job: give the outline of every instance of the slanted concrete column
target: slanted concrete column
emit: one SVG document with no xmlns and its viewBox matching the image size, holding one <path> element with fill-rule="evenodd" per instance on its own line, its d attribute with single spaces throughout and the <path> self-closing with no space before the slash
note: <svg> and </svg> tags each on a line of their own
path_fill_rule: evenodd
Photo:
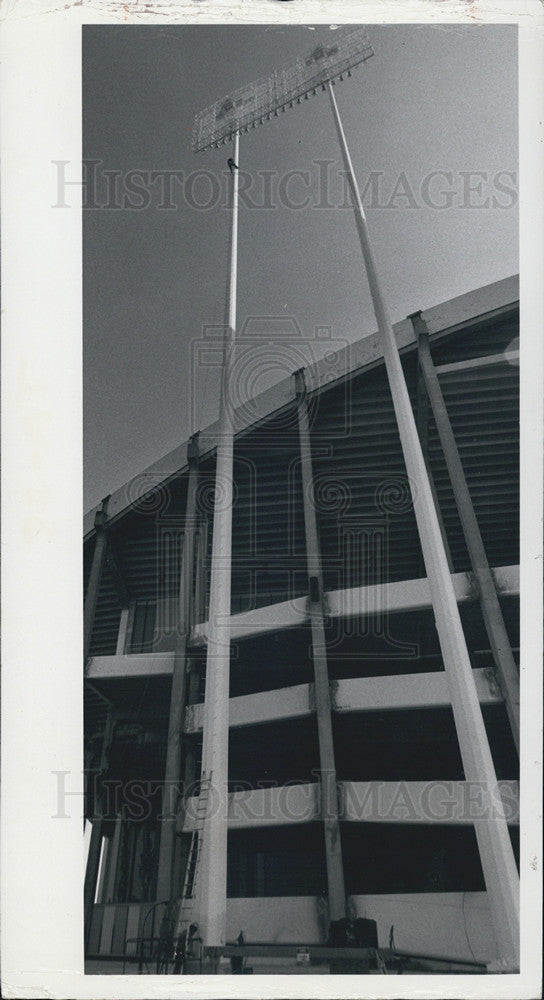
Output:
<svg viewBox="0 0 544 1000">
<path fill-rule="evenodd" d="M 201 520 L 199 524 L 196 539 L 196 569 L 195 592 L 195 623 L 202 623 L 206 620 L 207 608 L 207 571 L 206 567 L 207 553 L 207 540 L 208 536 L 207 527 L 207 521 Z"/>
<path fill-rule="evenodd" d="M 313 474 L 306 390 L 303 371 L 295 373 L 297 401 L 307 564 L 309 592 L 308 601 L 312 640 L 312 650 L 321 778 L 320 782 L 321 800 L 321 814 L 324 827 L 330 921 L 334 921 L 346 917 L 346 903 L 339 817 L 334 747 L 332 729 L 331 702 L 325 639 L 322 567 L 317 527 L 313 483 Z"/>
<path fill-rule="evenodd" d="M 194 737 L 186 736 L 185 751 L 184 788 L 184 794 L 186 795 L 187 791 L 191 791 L 194 784 L 199 778 L 197 771 L 197 757 Z M 200 661 L 195 658 L 193 658 L 189 665 L 188 674 L 187 706 L 194 705 L 199 702 L 201 675 Z"/>
<path fill-rule="evenodd" d="M 92 828 L 86 867 L 84 886 L 85 923 L 85 933 L 86 941 L 90 928 L 90 921 L 97 885 L 105 817 L 103 816 L 104 802 L 102 795 L 98 789 L 94 801 L 94 814 L 91 818 L 92 822 Z M 98 779 L 106 772 L 108 765 L 108 757 L 113 739 L 116 717 L 114 710 L 109 708 L 102 744 L 101 758 Z"/>
<path fill-rule="evenodd" d="M 123 815 L 121 811 L 115 818 L 114 828 L 110 850 L 105 895 L 105 902 L 108 903 L 114 902 L 115 887 L 117 870 L 123 830 Z"/>
<path fill-rule="evenodd" d="M 514 740 L 519 753 L 519 675 L 512 652 L 494 582 L 455 437 L 438 377 L 430 351 L 428 330 L 421 313 L 414 313 L 410 317 L 418 339 L 419 361 L 435 419 L 474 575 L 478 586 L 481 609 L 495 664 L 499 686 L 504 700 Z"/>
<path fill-rule="evenodd" d="M 84 603 L 84 661 L 88 658 L 101 580 L 107 552 L 107 539 L 105 526 L 107 518 L 107 507 L 109 496 L 102 501 L 101 510 L 96 513 L 94 525 L 96 534 L 92 565 Z"/>
<path fill-rule="evenodd" d="M 454 573 L 454 568 L 444 523 L 439 502 L 436 488 L 430 465 L 429 450 L 429 400 L 420 360 L 418 357 L 417 385 L 416 423 L 424 460 L 439 522 L 443 544 L 450 571 Z M 421 551 L 421 563 L 422 575 L 425 575 L 425 565 L 423 555 Z"/>
<path fill-rule="evenodd" d="M 162 810 L 162 819 L 157 880 L 157 900 L 162 901 L 170 900 L 172 892 L 176 828 L 176 819 L 180 788 L 183 725 L 186 697 L 187 655 L 187 642 L 193 620 L 193 594 L 194 544 L 196 521 L 196 493 L 198 481 L 198 444 L 196 434 L 188 446 L 188 456 L 189 472 L 184 527 L 184 539 L 179 594 L 178 623 L 171 693 L 168 737 Z"/>
</svg>

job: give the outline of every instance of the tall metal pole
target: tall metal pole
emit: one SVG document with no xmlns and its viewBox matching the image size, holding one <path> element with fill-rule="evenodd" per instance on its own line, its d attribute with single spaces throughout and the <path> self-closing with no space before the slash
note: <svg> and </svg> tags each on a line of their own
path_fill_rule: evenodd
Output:
<svg viewBox="0 0 544 1000">
<path fill-rule="evenodd" d="M 430 351 L 427 326 L 419 313 L 410 317 L 418 338 L 418 348 L 420 364 L 434 416 L 462 526 L 473 572 L 478 586 L 483 617 L 498 675 L 499 686 L 503 695 L 514 741 L 519 752 L 519 675 L 512 652 L 497 594 L 456 441 L 438 377 Z"/>
<path fill-rule="evenodd" d="M 224 945 L 226 935 L 227 875 L 229 701 L 232 508 L 233 498 L 233 414 L 229 396 L 229 385 L 233 362 L 236 332 L 239 164 L 239 134 L 234 137 L 234 163 L 238 166 L 231 168 L 232 208 L 228 307 L 221 385 L 219 428 L 216 463 L 216 489 L 213 526 L 204 720 L 202 773 L 210 782 L 208 812 L 204 826 L 198 894 L 199 902 L 200 931 L 204 946 L 210 947 Z"/>
<path fill-rule="evenodd" d="M 330 921 L 336 921 L 346 917 L 346 902 L 338 803 L 338 795 L 332 726 L 331 703 L 324 625 L 323 584 L 321 560 L 316 518 L 311 447 L 304 371 L 295 372 L 304 515 L 307 566 L 309 589 L 309 607 L 312 642 L 312 652 L 320 766 L 321 816 L 324 826 L 329 912 Z"/>
<path fill-rule="evenodd" d="M 485 798 L 484 816 L 475 820 L 474 824 L 498 950 L 499 968 L 505 972 L 519 969 L 519 880 L 506 820 L 492 805 L 498 786 L 466 644 L 431 489 L 393 330 L 380 286 L 365 214 L 333 88 L 328 85 L 333 114 L 344 163 L 354 201 L 354 211 L 371 295 L 381 341 L 404 458 L 410 483 L 414 508 L 451 700 L 466 781 L 477 783 Z"/>
<path fill-rule="evenodd" d="M 198 446 L 194 438 L 188 444 L 188 459 L 189 471 L 184 526 L 183 548 L 176 621 L 177 631 L 170 703 L 169 724 L 166 759 L 156 897 L 160 901 L 173 897 L 173 863 L 181 771 L 183 724 L 185 705 L 187 653 L 187 640 L 193 621 L 193 586 L 196 495 L 198 476 Z"/>
</svg>

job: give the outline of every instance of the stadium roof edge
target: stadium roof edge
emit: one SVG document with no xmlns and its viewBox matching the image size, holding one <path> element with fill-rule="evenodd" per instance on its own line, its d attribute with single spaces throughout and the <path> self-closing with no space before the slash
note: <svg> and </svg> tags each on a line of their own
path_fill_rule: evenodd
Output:
<svg viewBox="0 0 544 1000">
<path fill-rule="evenodd" d="M 513 307 L 519 300 L 519 275 L 513 275 L 421 311 L 433 339 L 450 334 L 492 314 Z M 377 333 L 373 333 L 348 346 L 338 353 L 335 363 L 336 376 L 332 382 L 330 363 L 320 360 L 306 369 L 308 391 L 317 392 L 325 389 L 360 370 L 373 366 L 383 358 Z M 133 488 L 136 479 L 140 484 L 148 480 L 151 489 L 184 471 L 187 465 L 187 440 L 118 489 L 109 498 L 107 512 L 108 522 L 114 522 L 131 508 L 143 495 L 142 490 Z M 240 407 L 235 416 L 235 433 L 239 435 L 292 403 L 295 398 L 294 378 L 287 377 L 251 400 L 251 420 L 248 420 L 248 406 Z M 393 325 L 399 350 L 404 351 L 415 343 L 415 335 L 410 319 L 404 319 Z M 217 421 L 199 433 L 199 451 L 202 458 L 212 453 L 216 445 L 218 426 Z M 84 541 L 94 533 L 94 519 L 102 504 L 98 504 L 84 515 Z"/>
</svg>

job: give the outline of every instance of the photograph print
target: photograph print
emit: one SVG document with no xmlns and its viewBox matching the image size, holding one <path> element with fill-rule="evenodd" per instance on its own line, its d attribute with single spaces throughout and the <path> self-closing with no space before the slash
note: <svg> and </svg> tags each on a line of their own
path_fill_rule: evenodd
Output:
<svg viewBox="0 0 544 1000">
<path fill-rule="evenodd" d="M 344 25 L 84 25 L 83 30 L 83 330 L 84 424 L 85 972 L 89 975 L 486 975 L 520 970 L 519 811 L 520 698 L 518 108 L 518 31 L 512 25 L 453 23 Z M 57 161 L 57 204 L 70 205 L 78 165 Z"/>
</svg>

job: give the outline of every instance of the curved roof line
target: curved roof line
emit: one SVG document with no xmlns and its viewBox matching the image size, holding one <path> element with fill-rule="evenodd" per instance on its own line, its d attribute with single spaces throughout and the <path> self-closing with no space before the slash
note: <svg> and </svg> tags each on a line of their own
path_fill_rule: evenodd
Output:
<svg viewBox="0 0 544 1000">
<path fill-rule="evenodd" d="M 514 275 L 459 296 L 422 312 L 431 336 L 435 339 L 452 333 L 495 312 L 501 312 L 519 302 L 519 275 Z M 145 493 L 183 472 L 187 467 L 187 447 L 189 442 L 185 441 L 162 458 L 132 478 L 107 499 L 107 522 L 112 523 L 137 504 Z M 331 367 L 324 358 L 305 369 L 308 392 L 318 392 L 340 382 L 350 375 L 379 363 L 384 355 L 376 331 L 338 352 L 335 380 L 330 379 Z M 235 436 L 240 434 L 295 402 L 295 383 L 291 375 L 253 398 L 251 420 L 248 419 L 247 404 L 238 408 L 235 414 Z M 393 327 L 400 352 L 414 345 L 416 340 L 411 320 L 405 318 Z M 218 426 L 217 421 L 199 433 L 198 441 L 199 455 L 204 458 L 213 452 L 217 444 Z M 94 533 L 95 515 L 104 508 L 102 502 L 88 511 L 84 518 L 84 540 Z M 143 489 L 144 484 L 149 484 L 149 490 Z"/>
</svg>

